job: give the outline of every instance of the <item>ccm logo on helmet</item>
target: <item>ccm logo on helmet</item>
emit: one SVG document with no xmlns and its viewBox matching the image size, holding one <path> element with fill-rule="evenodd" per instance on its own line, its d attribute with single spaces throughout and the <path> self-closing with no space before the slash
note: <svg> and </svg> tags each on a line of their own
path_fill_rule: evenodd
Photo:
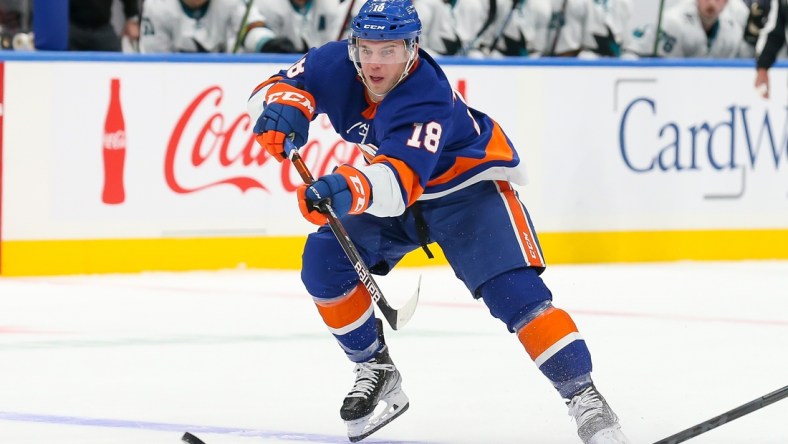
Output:
<svg viewBox="0 0 788 444">
<path fill-rule="evenodd" d="M 386 27 L 382 25 L 375 25 L 365 24 L 367 25 L 363 25 L 363 27 L 364 29 L 381 30 L 385 29 Z"/>
</svg>

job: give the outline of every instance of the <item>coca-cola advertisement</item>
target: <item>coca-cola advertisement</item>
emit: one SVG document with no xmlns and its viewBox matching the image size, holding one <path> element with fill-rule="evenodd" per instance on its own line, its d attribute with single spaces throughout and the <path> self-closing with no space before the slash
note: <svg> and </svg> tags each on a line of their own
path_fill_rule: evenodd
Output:
<svg viewBox="0 0 788 444">
<path fill-rule="evenodd" d="M 313 228 L 299 217 L 294 191 L 302 181 L 289 162 L 279 163 L 255 142 L 251 129 L 254 125 L 246 111 L 246 101 L 253 88 L 270 73 L 288 66 L 266 65 L 223 65 L 221 70 L 210 64 L 164 66 L 160 64 L 143 66 L 131 64 L 118 71 L 104 65 L 89 74 L 56 79 L 52 93 L 61 101 L 72 103 L 81 99 L 79 111 L 55 116 L 53 134 L 69 135 L 53 141 L 55 153 L 52 172 L 56 176 L 52 210 L 63 221 L 58 228 L 66 234 L 86 220 L 106 222 L 90 233 L 94 236 L 171 236 L 298 235 L 310 232 Z M 302 148 L 302 155 L 316 176 L 329 172 L 337 164 L 363 162 L 358 150 L 338 137 L 325 117 L 320 116 L 313 122 L 308 144 Z M 76 91 L 92 91 L 79 96 Z"/>
<path fill-rule="evenodd" d="M 167 144 L 164 162 L 166 183 L 169 189 L 180 194 L 196 193 L 213 187 L 228 186 L 234 187 L 243 193 L 255 188 L 270 193 L 277 191 L 293 192 L 302 181 L 287 162 L 280 165 L 255 140 L 251 130 L 254 124 L 245 110 L 235 115 L 225 115 L 217 109 L 224 99 L 225 92 L 220 85 L 212 85 L 199 92 L 186 107 L 174 127 Z M 360 152 L 336 136 L 325 116 L 319 116 L 312 126 L 309 143 L 301 149 L 302 156 L 311 164 L 313 174 L 319 176 L 331 170 L 335 165 L 360 161 Z M 279 177 L 271 181 L 264 180 L 259 173 L 264 168 L 279 170 Z"/>
<path fill-rule="evenodd" d="M 53 79 L 51 94 L 55 103 L 74 103 L 70 112 L 58 107 L 53 118 L 52 139 L 46 143 L 53 148 L 52 163 L 48 165 L 55 179 L 51 183 L 51 206 L 44 210 L 59 220 L 56 229 L 61 237 L 124 237 L 287 236 L 308 234 L 314 228 L 301 218 L 296 202 L 295 191 L 302 181 L 290 162 L 278 163 L 255 141 L 246 101 L 255 86 L 272 74 L 289 65 L 263 64 L 158 63 L 152 64 L 123 64 L 97 64 L 87 73 L 76 64 Z M 342 163 L 361 164 L 363 159 L 358 149 L 338 136 L 325 116 L 320 115 L 312 123 L 308 143 L 300 150 L 314 177 L 318 177 Z M 86 233 L 86 221 L 98 226 Z M 466 81 L 456 82 L 455 87 L 466 89 Z"/>
</svg>

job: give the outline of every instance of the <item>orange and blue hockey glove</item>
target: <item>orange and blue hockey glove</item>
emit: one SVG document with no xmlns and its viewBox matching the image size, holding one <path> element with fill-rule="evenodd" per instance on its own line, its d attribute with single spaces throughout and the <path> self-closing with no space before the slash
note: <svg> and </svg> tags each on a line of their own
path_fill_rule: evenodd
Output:
<svg viewBox="0 0 788 444">
<path fill-rule="evenodd" d="M 310 185 L 303 185 L 298 188 L 297 193 L 300 209 L 304 217 L 313 224 L 322 225 L 327 223 L 326 209 L 324 205 L 330 205 L 337 217 L 341 217 L 347 214 L 361 214 L 368 208 L 372 201 L 372 192 L 371 185 L 367 177 L 360 170 L 348 165 L 342 165 L 331 174 L 323 176 Z"/>
<path fill-rule="evenodd" d="M 270 154 L 278 160 L 283 161 L 289 154 L 284 145 L 285 138 L 290 138 L 297 149 L 303 146 L 307 140 L 310 122 L 314 116 L 315 108 L 315 100 L 311 94 L 292 85 L 285 81 L 279 81 L 269 88 L 266 95 L 264 110 L 258 119 L 253 130 L 256 135 L 256 139 L 266 150 Z"/>
</svg>

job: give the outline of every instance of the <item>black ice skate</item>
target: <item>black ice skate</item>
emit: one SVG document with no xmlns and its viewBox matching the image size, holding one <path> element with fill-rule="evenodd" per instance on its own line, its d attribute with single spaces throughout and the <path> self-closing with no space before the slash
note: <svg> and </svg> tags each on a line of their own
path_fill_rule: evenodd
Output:
<svg viewBox="0 0 788 444">
<path fill-rule="evenodd" d="M 578 434 L 584 444 L 629 444 L 630 442 L 622 432 L 616 415 L 602 396 L 592 384 L 576 394 L 567 404 L 569 408 L 569 414 L 576 419 L 578 430 Z"/>
<path fill-rule="evenodd" d="M 406 411 L 409 406 L 409 401 L 401 386 L 401 375 L 394 365 L 389 355 L 388 348 L 384 343 L 383 349 L 368 361 L 357 364 L 355 368 L 356 376 L 355 384 L 344 400 L 340 412 L 340 416 L 346 423 L 348 430 L 348 435 L 351 442 L 357 442 L 367 437 L 393 420 Z M 382 322 L 378 320 L 379 341 L 383 342 L 382 333 Z"/>
</svg>

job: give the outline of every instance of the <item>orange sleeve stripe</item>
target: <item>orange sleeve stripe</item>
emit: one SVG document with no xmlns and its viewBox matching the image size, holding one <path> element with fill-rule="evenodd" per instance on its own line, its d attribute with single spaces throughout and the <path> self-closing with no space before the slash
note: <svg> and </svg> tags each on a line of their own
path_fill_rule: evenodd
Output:
<svg viewBox="0 0 788 444">
<path fill-rule="evenodd" d="M 535 360 L 544 352 L 560 340 L 570 334 L 578 331 L 576 325 L 568 314 L 563 310 L 551 307 L 523 327 L 518 333 L 518 337 L 520 341 L 524 346 L 530 357 Z"/>
<path fill-rule="evenodd" d="M 507 206 L 521 246 L 523 251 L 524 256 L 528 264 L 535 267 L 543 267 L 546 265 L 539 247 L 536 236 L 529 223 L 526 215 L 521 203 L 517 197 L 516 193 L 509 182 L 501 181 L 497 181 L 496 183 Z"/>
<path fill-rule="evenodd" d="M 479 165 L 487 162 L 499 160 L 510 161 L 514 158 L 514 153 L 499 125 L 495 122 L 493 122 L 492 136 L 485 149 L 485 155 L 482 159 L 458 157 L 453 165 L 445 172 L 441 175 L 429 181 L 427 185 L 432 186 L 443 184 L 448 182 L 465 172 Z"/>
<path fill-rule="evenodd" d="M 281 76 L 272 76 L 272 77 L 259 84 L 259 85 L 255 87 L 251 95 L 252 96 L 253 96 L 259 91 L 273 83 L 277 82 L 284 78 Z"/>
<path fill-rule="evenodd" d="M 394 168 L 399 176 L 400 183 L 407 194 L 407 199 L 406 206 L 409 206 L 417 200 L 423 193 L 424 189 L 419 182 L 419 176 L 403 161 L 383 155 L 379 155 L 374 157 L 371 163 L 387 163 Z"/>
<path fill-rule="evenodd" d="M 354 288 L 347 294 L 337 299 L 326 302 L 316 302 L 316 306 L 326 325 L 331 328 L 336 329 L 340 329 L 353 323 L 362 317 L 371 306 L 371 296 L 363 285 L 359 283 L 359 285 Z"/>
</svg>

